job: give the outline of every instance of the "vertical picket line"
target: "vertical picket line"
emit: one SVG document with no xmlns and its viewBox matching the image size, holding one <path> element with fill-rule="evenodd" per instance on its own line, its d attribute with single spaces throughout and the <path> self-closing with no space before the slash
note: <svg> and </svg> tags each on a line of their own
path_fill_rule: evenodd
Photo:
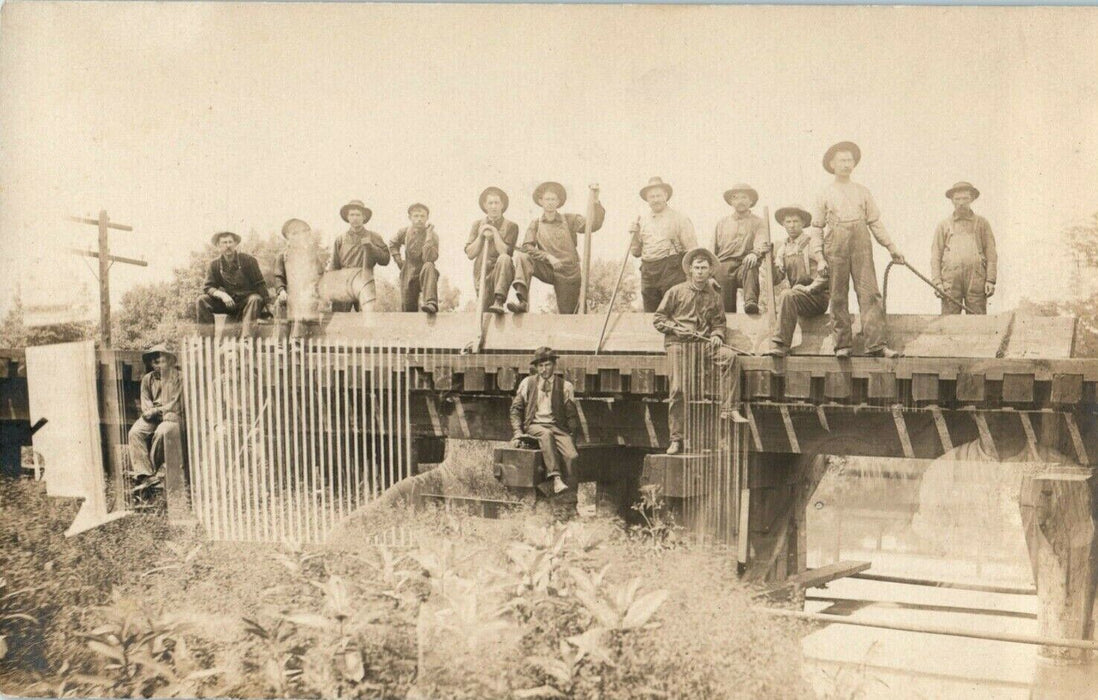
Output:
<svg viewBox="0 0 1098 700">
<path fill-rule="evenodd" d="M 216 538 L 216 534 L 219 530 L 221 519 L 217 498 L 221 487 L 217 475 L 216 438 L 213 413 L 214 398 L 210 386 L 210 377 L 212 373 L 212 354 L 210 350 L 211 338 L 199 338 L 201 359 L 200 382 L 201 405 L 200 428 L 202 436 L 205 477 L 205 493 L 203 494 L 204 508 L 207 514 L 207 531 L 212 539 Z"/>
<path fill-rule="evenodd" d="M 304 381 L 302 374 L 303 368 L 303 351 L 304 343 L 295 343 L 291 345 L 293 352 L 293 361 L 290 366 L 290 381 L 287 400 L 292 442 L 292 462 L 293 484 L 292 489 L 295 520 L 295 526 L 292 532 L 292 539 L 300 542 L 304 524 L 304 514 L 302 504 L 302 471 L 301 466 L 303 433 L 301 429 L 301 415 L 302 405 L 300 388 Z"/>
<path fill-rule="evenodd" d="M 369 431 L 368 435 L 369 451 L 369 482 L 368 497 L 371 499 L 375 497 L 378 480 L 377 468 L 378 460 L 377 456 L 378 414 L 376 396 L 377 374 L 377 349 L 375 344 L 371 341 L 368 347 L 368 352 L 370 371 L 368 386 L 369 412 Z"/>
</svg>

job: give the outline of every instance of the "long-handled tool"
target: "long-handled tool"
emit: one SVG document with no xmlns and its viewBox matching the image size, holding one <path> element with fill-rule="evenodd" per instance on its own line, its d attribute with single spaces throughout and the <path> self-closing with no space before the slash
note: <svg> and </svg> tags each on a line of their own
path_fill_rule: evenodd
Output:
<svg viewBox="0 0 1098 700">
<path fill-rule="evenodd" d="M 882 299 L 882 305 L 887 313 L 887 301 L 888 279 L 889 272 L 894 265 L 901 265 L 907 268 L 917 277 L 933 289 L 939 296 L 959 306 L 969 314 L 975 313 L 965 302 L 962 298 L 958 298 L 951 295 L 904 260 L 903 264 L 895 261 L 890 261 L 886 267 L 884 275 Z"/>
<path fill-rule="evenodd" d="M 581 283 L 579 299 L 576 313 L 587 314 L 587 295 L 591 257 L 591 238 L 593 231 L 593 223 L 595 216 L 596 207 L 599 197 L 599 185 L 593 183 L 590 187 L 585 222 L 584 254 L 581 269 Z"/>
<path fill-rule="evenodd" d="M 692 337 L 704 341 L 711 342 L 711 337 L 702 334 L 694 330 L 676 323 L 667 323 L 677 334 Z M 730 349 L 738 354 L 755 356 L 754 352 L 750 350 L 745 350 L 722 341 L 719 345 Z"/>
<path fill-rule="evenodd" d="M 473 353 L 478 353 L 482 349 L 486 328 L 484 303 L 486 299 L 486 274 L 489 240 L 482 234 L 486 228 L 495 228 L 485 224 L 480 231 L 482 247 L 479 260 L 480 266 L 478 281 L 477 311 L 478 315 L 478 334 L 474 344 L 466 347 Z"/>
<path fill-rule="evenodd" d="M 596 356 L 601 351 L 610 318 L 629 258 L 633 243 L 639 234 L 640 217 L 638 215 L 635 226 L 636 230 L 632 232 L 625 252 L 624 257 L 619 273 L 606 313 L 595 351 Z"/>
</svg>

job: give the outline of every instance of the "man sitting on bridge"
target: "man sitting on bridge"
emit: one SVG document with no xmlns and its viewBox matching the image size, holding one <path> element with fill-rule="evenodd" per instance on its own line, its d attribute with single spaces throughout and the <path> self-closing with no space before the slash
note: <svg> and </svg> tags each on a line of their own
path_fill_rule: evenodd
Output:
<svg viewBox="0 0 1098 700">
<path fill-rule="evenodd" d="M 821 240 L 815 233 L 803 231 L 811 222 L 811 215 L 804 209 L 793 206 L 778 209 L 774 218 L 787 230 L 788 238 L 779 248 L 773 259 L 773 278 L 775 286 L 783 279 L 788 280 L 789 289 L 782 291 L 776 300 L 777 314 L 777 327 L 766 355 L 784 357 L 789 353 L 796 324 L 800 316 L 818 316 L 827 312 L 829 297 L 829 284 L 828 269 L 823 253 Z"/>
<path fill-rule="evenodd" d="M 162 343 L 149 348 L 142 356 L 146 366 L 152 369 L 141 378 L 140 399 L 141 416 L 129 430 L 128 439 L 131 469 L 140 483 L 157 473 L 154 465 L 161 465 L 164 460 L 163 445 L 165 437 L 170 433 L 179 434 L 182 409 L 182 381 L 175 355 Z"/>
<path fill-rule="evenodd" d="M 348 230 L 335 239 L 327 270 L 321 280 L 319 289 L 322 298 L 331 302 L 333 311 L 359 311 L 363 313 L 373 312 L 376 304 L 376 287 L 373 268 L 377 265 L 388 265 L 391 256 L 389 248 L 378 233 L 367 230 L 365 226 L 372 216 L 372 211 L 359 200 L 353 200 L 341 207 L 340 214 L 342 219 L 351 225 Z"/>
<path fill-rule="evenodd" d="M 575 401 L 573 384 L 562 377 L 555 376 L 556 363 L 558 356 L 551 348 L 543 346 L 537 349 L 531 364 L 535 372 L 522 380 L 518 387 L 510 409 L 510 419 L 514 435 L 512 447 L 522 447 L 525 439 L 536 441 L 542 453 L 547 472 L 546 479 L 551 479 L 553 492 L 559 494 L 569 487 L 564 480 L 573 481 L 578 453 L 572 436 L 579 432 L 579 419 Z"/>
<path fill-rule="evenodd" d="M 527 312 L 529 287 L 532 276 L 553 285 L 559 314 L 577 314 L 581 283 L 580 261 L 577 246 L 577 234 L 585 232 L 587 221 L 582 215 L 562 214 L 558 210 L 566 200 L 566 190 L 558 182 L 544 182 L 535 189 L 532 199 L 543 208 L 543 214 L 529 224 L 521 248 L 514 252 L 516 302 L 508 303 L 507 308 L 514 313 Z M 595 214 L 591 230 L 596 231 L 601 228 L 606 213 L 600 202 L 596 202 Z"/>
<path fill-rule="evenodd" d="M 735 352 L 725 344 L 726 320 L 721 289 L 711 277 L 718 264 L 717 255 L 705 248 L 696 248 L 685 254 L 682 265 L 688 276 L 688 280 L 673 287 L 668 291 L 654 315 L 654 326 L 664 334 L 670 372 L 670 391 L 668 413 L 670 440 L 667 454 L 679 454 L 684 449 L 685 411 L 683 387 L 691 375 L 700 370 L 690 361 L 715 362 L 720 368 L 720 389 L 724 399 L 721 418 L 730 417 L 737 422 L 746 422 L 737 409 L 740 397 L 738 369 Z M 704 351 L 700 358 L 691 358 L 687 351 L 688 344 L 695 344 Z"/>
<path fill-rule="evenodd" d="M 475 261 L 473 270 L 475 289 L 480 299 L 480 281 L 482 264 L 487 266 L 483 272 L 486 289 L 483 297 L 486 308 L 480 308 L 480 312 L 487 310 L 495 314 L 502 314 L 506 311 L 504 305 L 514 278 L 513 252 L 518 241 L 519 230 L 517 223 L 503 218 L 510 202 L 507 194 L 499 187 L 489 186 L 480 195 L 478 204 L 487 217 L 477 219 L 472 226 L 464 249 L 468 258 Z"/>
<path fill-rule="evenodd" d="M 242 238 L 236 233 L 226 231 L 213 234 L 211 241 L 221 254 L 209 263 L 202 294 L 198 299 L 196 305 L 198 324 L 213 324 L 215 313 L 226 314 L 234 320 L 239 320 L 242 324 L 241 335 L 246 337 L 252 335 L 252 325 L 269 301 L 268 289 L 256 258 L 236 250 Z"/>
<path fill-rule="evenodd" d="M 400 229 L 389 244 L 392 259 L 400 270 L 399 282 L 402 299 L 402 312 L 414 312 L 418 309 L 432 315 L 438 311 L 437 289 L 439 276 L 435 265 L 439 255 L 439 239 L 433 224 L 428 223 L 429 209 L 424 203 L 414 203 L 407 208 L 411 225 Z M 400 255 L 403 247 L 404 258 Z M 423 302 L 419 304 L 421 294 Z"/>
</svg>

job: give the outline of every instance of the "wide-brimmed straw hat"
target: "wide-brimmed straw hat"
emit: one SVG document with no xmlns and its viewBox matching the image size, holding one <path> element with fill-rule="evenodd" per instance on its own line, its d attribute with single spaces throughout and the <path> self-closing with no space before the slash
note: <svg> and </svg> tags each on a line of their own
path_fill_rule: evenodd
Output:
<svg viewBox="0 0 1098 700">
<path fill-rule="evenodd" d="M 861 152 L 858 145 L 850 141 L 842 141 L 831 146 L 824 154 L 822 163 L 825 170 L 829 173 L 834 174 L 834 171 L 830 164 L 831 160 L 837 151 L 847 151 L 853 154 L 855 166 L 860 162 Z"/>
<path fill-rule="evenodd" d="M 541 362 L 549 360 L 556 361 L 559 357 L 557 353 L 548 346 L 541 346 L 536 350 L 533 358 L 530 363 L 530 364 L 535 366 Z"/>
<path fill-rule="evenodd" d="M 540 200 L 543 194 L 548 190 L 553 190 L 558 196 L 559 201 L 559 206 L 563 206 L 566 200 L 567 195 L 564 187 L 560 183 L 552 181 L 542 182 L 534 191 L 533 196 L 534 202 L 540 205 Z"/>
<path fill-rule="evenodd" d="M 290 233 L 305 232 L 311 231 L 311 227 L 307 223 L 300 219 L 295 218 L 291 218 L 284 223 L 281 229 L 281 235 L 286 239 L 288 239 Z"/>
<path fill-rule="evenodd" d="M 346 222 L 348 222 L 348 212 L 352 209 L 358 209 L 362 211 L 364 215 L 364 223 L 368 222 L 372 217 L 372 210 L 365 206 L 361 200 L 352 200 L 340 208 L 340 217 Z"/>
<path fill-rule="evenodd" d="M 739 183 L 734 185 L 724 193 L 724 200 L 731 206 L 731 199 L 733 195 L 739 192 L 744 192 L 748 193 L 751 199 L 750 207 L 754 207 L 758 200 L 759 196 L 756 190 L 748 184 L 743 183 Z"/>
<path fill-rule="evenodd" d="M 712 267 L 716 267 L 719 261 L 717 257 L 709 248 L 699 247 L 689 251 L 683 256 L 682 263 L 683 270 L 689 274 L 692 263 L 694 259 L 700 256 L 704 256 L 709 262 Z"/>
<path fill-rule="evenodd" d="M 796 215 L 800 217 L 805 227 L 811 226 L 812 217 L 810 213 L 804 209 L 797 206 L 786 206 L 778 209 L 775 213 L 775 219 L 779 224 L 783 224 L 785 218 L 790 215 Z"/>
<path fill-rule="evenodd" d="M 146 366 L 150 365 L 152 360 L 157 356 L 162 354 L 167 355 L 173 358 L 173 360 L 178 360 L 177 355 L 170 349 L 166 343 L 161 343 L 154 345 L 142 353 L 142 359 Z"/>
<path fill-rule="evenodd" d="M 488 196 L 492 194 L 495 194 L 499 196 L 502 204 L 502 212 L 506 212 L 509 206 L 509 197 L 500 187 L 490 186 L 483 190 L 478 199 L 480 208 L 487 214 L 485 203 Z"/>
<path fill-rule="evenodd" d="M 221 231 L 212 235 L 211 239 L 211 243 L 215 246 L 219 243 L 218 242 L 222 237 L 227 235 L 232 237 L 238 245 L 241 241 L 241 236 L 233 232 L 229 231 Z"/>
<path fill-rule="evenodd" d="M 659 177 L 652 177 L 649 180 L 647 185 L 640 189 L 640 197 L 646 201 L 647 194 L 649 190 L 656 188 L 662 189 L 666 192 L 668 201 L 670 199 L 673 193 L 673 189 L 671 185 L 665 182 Z"/>
<path fill-rule="evenodd" d="M 978 189 L 970 183 L 966 181 L 959 181 L 946 191 L 945 196 L 951 199 L 956 192 L 962 190 L 967 190 L 971 192 L 975 201 L 980 195 L 980 193 Z"/>
</svg>

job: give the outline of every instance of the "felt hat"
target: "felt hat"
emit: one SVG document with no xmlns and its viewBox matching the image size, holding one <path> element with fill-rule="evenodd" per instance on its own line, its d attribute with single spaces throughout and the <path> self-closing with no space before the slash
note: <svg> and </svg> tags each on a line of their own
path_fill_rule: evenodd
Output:
<svg viewBox="0 0 1098 700">
<path fill-rule="evenodd" d="M 221 238 L 226 235 L 231 236 L 238 244 L 242 241 L 241 236 L 233 232 L 229 231 L 222 231 L 214 234 L 211 238 L 211 242 L 215 247 Z"/>
<path fill-rule="evenodd" d="M 684 271 L 689 274 L 692 263 L 696 257 L 703 256 L 708 260 L 711 266 L 715 268 L 718 264 L 718 258 L 709 248 L 699 247 L 689 251 L 683 256 L 682 265 Z"/>
<path fill-rule="evenodd" d="M 166 343 L 161 343 L 154 345 L 142 353 L 142 359 L 146 366 L 150 366 L 153 359 L 157 356 L 162 354 L 167 355 L 178 361 L 176 354 L 170 349 Z"/>
<path fill-rule="evenodd" d="M 364 214 L 364 223 L 368 222 L 372 216 L 372 210 L 366 207 L 361 200 L 352 200 L 340 208 L 340 217 L 346 222 L 348 222 L 348 211 L 351 209 L 360 209 Z"/>
<path fill-rule="evenodd" d="M 557 353 L 547 346 L 540 346 L 535 352 L 535 354 L 530 364 L 535 366 L 539 363 L 547 360 L 556 361 L 559 357 Z"/>
<path fill-rule="evenodd" d="M 546 191 L 551 190 L 557 194 L 560 201 L 558 206 L 563 206 L 567 197 L 565 189 L 560 183 L 552 181 L 542 182 L 534 191 L 533 196 L 534 202 L 540 205 L 540 200 L 542 196 Z"/>
<path fill-rule="evenodd" d="M 424 204 L 417 202 L 409 206 L 407 210 L 409 217 L 415 209 L 422 209 L 426 212 L 429 217 L 430 211 L 428 207 Z"/>
<path fill-rule="evenodd" d="M 852 153 L 855 162 L 855 166 L 860 162 L 861 152 L 858 145 L 850 141 L 843 141 L 835 144 L 828 148 L 823 157 L 822 163 L 825 170 L 829 173 L 834 174 L 834 171 L 830 164 L 831 160 L 837 151 L 847 151 Z"/>
<path fill-rule="evenodd" d="M 962 190 L 967 190 L 971 192 L 975 201 L 980 195 L 979 190 L 970 183 L 966 181 L 959 181 L 946 191 L 945 196 L 951 199 L 956 192 Z"/>
<path fill-rule="evenodd" d="M 295 218 L 291 218 L 284 223 L 281 229 L 281 234 L 284 238 L 288 239 L 290 233 L 307 232 L 311 231 L 310 226 L 302 220 Z"/>
<path fill-rule="evenodd" d="M 723 195 L 726 202 L 731 206 L 731 199 L 734 194 L 740 192 L 747 192 L 751 199 L 750 207 L 754 207 L 759 198 L 757 191 L 749 185 L 744 183 L 739 183 L 734 185 L 728 190 Z"/>
<path fill-rule="evenodd" d="M 668 200 L 670 199 L 673 193 L 673 189 L 671 185 L 662 181 L 661 177 L 652 177 L 649 180 L 647 185 L 640 190 L 640 197 L 646 200 L 646 197 L 649 190 L 656 188 L 661 188 L 665 190 Z"/>
<path fill-rule="evenodd" d="M 805 228 L 811 225 L 812 218 L 810 213 L 804 209 L 797 206 L 786 206 L 778 209 L 775 213 L 775 219 L 779 224 L 783 224 L 785 218 L 790 215 L 796 215 L 800 217 Z"/>
<path fill-rule="evenodd" d="M 498 195 L 502 204 L 502 211 L 505 213 L 509 206 L 509 197 L 500 187 L 490 186 L 483 190 L 478 199 L 480 208 L 486 213 L 485 203 L 488 196 L 492 194 Z"/>
</svg>

